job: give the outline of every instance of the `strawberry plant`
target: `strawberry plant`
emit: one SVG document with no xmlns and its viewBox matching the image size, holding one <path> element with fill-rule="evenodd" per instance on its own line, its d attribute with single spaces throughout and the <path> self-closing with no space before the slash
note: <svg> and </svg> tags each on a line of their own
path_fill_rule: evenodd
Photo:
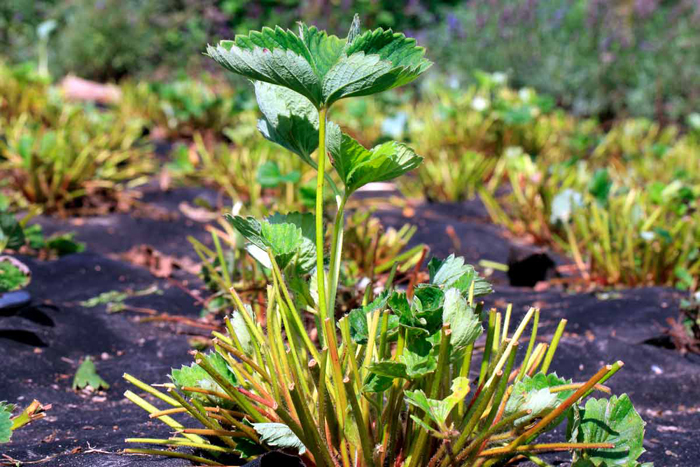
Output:
<svg viewBox="0 0 700 467">
<path fill-rule="evenodd" d="M 247 241 L 247 252 L 264 268 L 269 279 L 264 309 L 255 314 L 250 304 L 244 303 L 235 287 L 229 289 L 237 309 L 226 319 L 227 333 L 214 332 L 211 353 L 196 352 L 194 364 L 171 371 L 171 383 L 156 388 L 126 374 L 124 379 L 169 408 L 159 408 L 131 390 L 124 395 L 175 432 L 171 438 L 133 438 L 126 441 L 175 448 L 196 448 L 197 453 L 136 447 L 126 452 L 181 457 L 205 465 L 225 465 L 278 449 L 297 454 L 307 466 L 492 466 L 523 457 L 547 466 L 538 456 L 547 451 L 574 451 L 574 466 L 636 466 L 642 451 L 644 424 L 626 396 L 586 400 L 592 392 L 610 393 L 604 383 L 622 367 L 621 361 L 603 367 L 585 382 L 574 382 L 549 371 L 566 323 L 562 320 L 548 343 L 537 342 L 540 311 L 532 307 L 516 327 L 511 325 L 512 310 L 484 312 L 480 298 L 492 292 L 492 286 L 461 258 L 430 259 L 426 273 L 418 274 L 423 260 L 419 259 L 407 288 L 394 283 L 392 272 L 380 291 L 368 286 L 361 306 L 338 318 L 337 296 L 344 234 L 344 209 L 350 195 L 367 183 L 394 179 L 417 166 L 422 160 L 408 147 L 392 140 L 368 150 L 327 119 L 332 105 L 340 99 L 375 94 L 413 81 L 431 65 L 413 39 L 382 29 L 361 33 L 357 18 L 345 40 L 301 24 L 299 33 L 267 28 L 208 48 L 208 54 L 231 71 L 254 80 L 257 100 L 263 114 L 258 127 L 265 137 L 292 152 L 317 171 L 316 213 L 277 213 L 262 219 L 230 215 L 227 220 Z M 328 186 L 336 200 L 328 254 L 325 245 L 324 190 Z M 568 429 L 564 442 L 536 442 L 538 436 L 567 420 Z M 171 416 L 186 413 L 201 426 L 194 428 Z M 314 318 L 316 329 L 307 329 L 304 311 Z M 487 317 L 486 333 L 482 326 L 482 313 Z M 334 170 L 326 172 L 326 156 Z M 528 348 L 518 353 L 521 342 Z"/>
</svg>

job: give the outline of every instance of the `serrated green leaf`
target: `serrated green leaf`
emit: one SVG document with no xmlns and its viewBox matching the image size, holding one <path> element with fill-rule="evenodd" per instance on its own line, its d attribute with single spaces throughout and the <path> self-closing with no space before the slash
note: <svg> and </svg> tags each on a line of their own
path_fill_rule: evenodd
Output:
<svg viewBox="0 0 700 467">
<path fill-rule="evenodd" d="M 539 373 L 531 377 L 527 376 L 514 385 L 511 396 L 506 405 L 505 412 L 506 416 L 523 410 L 532 410 L 531 414 L 522 417 L 516 420 L 513 424 L 517 427 L 525 425 L 534 419 L 543 417 L 553 410 L 566 400 L 575 391 L 569 390 L 552 393 L 550 388 L 571 383 L 571 380 L 565 380 L 560 378 L 554 373 L 547 375 Z M 563 420 L 564 416 L 562 416 L 553 423 L 552 427 L 556 426 Z"/>
<path fill-rule="evenodd" d="M 423 58 L 425 50 L 417 46 L 415 39 L 408 38 L 403 34 L 379 28 L 356 36 L 346 49 L 344 54 L 323 78 L 323 94 L 328 105 L 342 98 L 354 96 L 366 96 L 404 85 L 414 80 L 431 66 L 431 62 Z"/>
<path fill-rule="evenodd" d="M 197 363 L 193 363 L 189 366 L 184 365 L 179 369 L 172 369 L 170 377 L 171 381 L 180 389 L 184 387 L 195 387 L 222 393 L 224 392 L 217 382 L 202 368 Z M 220 375 L 234 385 L 238 385 L 235 376 L 224 359 L 217 353 L 213 352 L 205 356 L 207 361 L 217 372 Z M 189 395 L 202 401 L 208 401 L 208 396 L 198 393 L 192 393 Z M 222 399 L 215 398 L 217 402 L 224 405 L 229 405 Z"/>
<path fill-rule="evenodd" d="M 301 23 L 298 35 L 289 30 L 265 28 L 258 32 L 254 30 L 247 35 L 237 35 L 234 40 L 221 41 L 217 46 L 207 46 L 207 54 L 228 70 L 251 79 L 285 87 L 304 96 L 317 108 L 328 106 L 345 97 L 370 95 L 406 84 L 419 76 L 432 64 L 423 57 L 425 49 L 417 46 L 415 40 L 389 30 L 377 29 L 359 35 L 359 21 L 355 18 L 347 39 L 342 39 Z"/>
<path fill-rule="evenodd" d="M 451 411 L 459 402 L 463 401 L 470 389 L 468 377 L 459 377 L 452 381 L 451 394 L 443 400 L 437 400 L 428 398 L 422 390 L 409 391 L 405 391 L 405 398 L 408 403 L 417 407 L 424 411 L 441 429 L 445 429 L 445 423 Z"/>
<path fill-rule="evenodd" d="M 599 449 L 580 451 L 575 452 L 572 467 L 634 467 L 638 465 L 637 460 L 643 452 L 644 422 L 634 408 L 628 396 L 624 394 L 619 397 L 613 395 L 609 400 L 601 399 L 589 399 L 584 406 L 579 408 L 580 412 L 573 420 L 574 426 L 567 431 L 571 434 L 570 442 L 603 443 L 610 443 L 614 445 L 614 449 Z"/>
<path fill-rule="evenodd" d="M 290 30 L 284 30 L 278 27 L 274 29 L 265 27 L 259 32 L 254 30 L 247 35 L 237 35 L 234 40 L 223 40 L 215 47 L 207 46 L 207 54 L 225 68 L 235 73 L 257 81 L 262 81 L 288 88 L 306 97 L 318 108 L 322 105 L 321 79 L 314 68 L 312 59 L 307 47 L 299 37 Z"/>
<path fill-rule="evenodd" d="M 368 150 L 350 136 L 343 134 L 339 148 L 329 144 L 329 151 L 332 156 L 332 163 L 346 187 L 347 192 L 351 193 L 369 183 L 392 180 L 419 166 L 422 160 L 413 150 L 402 144 L 392 141 L 380 145 Z"/>
<path fill-rule="evenodd" d="M 287 88 L 263 82 L 255 81 L 255 87 L 256 99 L 264 117 L 258 121 L 258 128 L 265 138 L 287 149 L 296 154 L 306 163 L 316 170 L 317 164 L 311 156 L 318 146 L 319 115 L 318 111 L 307 98 Z M 329 121 L 326 129 L 328 146 L 338 146 L 334 141 L 340 141 L 340 127 Z"/>
<path fill-rule="evenodd" d="M 256 177 L 257 182 L 264 188 L 275 188 L 284 183 L 297 183 L 300 179 L 300 174 L 298 171 L 294 170 L 286 174 L 282 174 L 278 164 L 273 161 L 267 161 L 259 167 Z"/>
<path fill-rule="evenodd" d="M 4 403 L 0 403 L 0 443 L 7 443 L 10 441 L 12 434 L 12 426 L 13 424 L 11 420 L 12 412 L 11 407 Z"/>
<path fill-rule="evenodd" d="M 89 386 L 95 390 L 103 389 L 107 389 L 111 386 L 97 374 L 94 362 L 88 357 L 86 357 L 79 367 L 73 379 L 72 388 L 76 390 L 85 388 Z"/>
<path fill-rule="evenodd" d="M 475 342 L 482 333 L 483 329 L 480 318 L 468 304 L 467 300 L 463 296 L 459 289 L 451 288 L 445 294 L 443 309 L 443 322 L 449 324 L 451 329 L 450 342 L 453 347 L 458 348 L 465 347 Z"/>
<path fill-rule="evenodd" d="M 474 284 L 474 296 L 477 297 L 486 295 L 493 292 L 491 284 L 477 273 L 472 265 L 466 264 L 464 258 L 455 256 L 454 253 L 443 260 L 434 257 L 430 261 L 428 265 L 430 280 L 431 284 L 442 286 L 447 288 L 452 287 L 456 287 L 464 293 L 468 293 L 473 282 Z"/>
<path fill-rule="evenodd" d="M 411 339 L 412 342 L 408 343 L 400 359 L 401 363 L 405 364 L 406 368 L 406 373 L 409 379 L 417 379 L 422 378 L 433 372 L 437 369 L 437 360 L 434 354 L 429 351 L 426 352 L 422 350 L 416 351 L 416 343 L 421 341 L 417 339 Z"/>
<path fill-rule="evenodd" d="M 253 423 L 253 427 L 260 436 L 263 442 L 272 447 L 287 449 L 295 449 L 301 455 L 306 452 L 306 448 L 296 435 L 287 425 L 280 423 Z"/>
<path fill-rule="evenodd" d="M 270 266 L 265 258 L 267 249 L 270 248 L 279 266 L 284 269 L 297 254 L 297 259 L 296 263 L 304 272 L 308 272 L 313 266 L 314 244 L 314 218 L 312 214 L 294 212 L 287 214 L 274 214 L 261 222 L 252 217 L 225 216 L 229 223 L 247 240 L 261 251 L 249 249 L 249 253 L 264 265 Z"/>
</svg>

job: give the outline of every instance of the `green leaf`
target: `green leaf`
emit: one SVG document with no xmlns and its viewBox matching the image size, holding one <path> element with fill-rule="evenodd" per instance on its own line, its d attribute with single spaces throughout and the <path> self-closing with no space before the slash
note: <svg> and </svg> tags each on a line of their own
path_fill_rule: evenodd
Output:
<svg viewBox="0 0 700 467">
<path fill-rule="evenodd" d="M 596 171 L 589 183 L 588 188 L 590 193 L 597 199 L 599 203 L 606 203 L 612 186 L 612 180 L 606 168 L 601 168 Z"/>
<path fill-rule="evenodd" d="M 513 387 L 512 393 L 506 405 L 505 412 L 506 416 L 524 410 L 532 410 L 531 414 L 522 417 L 516 420 L 513 424 L 517 427 L 525 425 L 534 419 L 543 417 L 553 410 L 566 400 L 575 391 L 569 390 L 552 393 L 550 388 L 571 383 L 571 380 L 565 380 L 560 378 L 554 373 L 547 375 L 539 373 L 532 377 L 526 376 Z M 563 415 L 551 425 L 551 427 L 557 426 L 563 419 Z"/>
<path fill-rule="evenodd" d="M 8 212 L 0 212 L 0 253 L 6 248 L 16 250 L 23 246 L 25 242 L 24 232 L 21 226 L 16 220 L 14 215 Z"/>
<path fill-rule="evenodd" d="M 419 166 L 423 159 L 412 150 L 403 144 L 392 141 L 384 143 L 369 150 L 348 135 L 343 134 L 339 148 L 329 144 L 329 150 L 332 156 L 332 163 L 346 187 L 347 193 L 351 193 L 369 183 L 392 180 Z"/>
<path fill-rule="evenodd" d="M 362 308 L 352 310 L 347 316 L 350 328 L 350 334 L 353 341 L 359 344 L 367 344 L 369 336 L 369 327 L 367 314 L 375 311 L 385 309 L 389 296 L 389 294 L 387 290 L 375 298 L 373 301 Z M 398 318 L 393 315 L 389 317 L 389 329 L 395 329 L 398 323 Z M 378 326 L 377 335 L 379 335 L 381 331 Z"/>
<path fill-rule="evenodd" d="M 614 449 L 599 449 L 580 451 L 575 452 L 572 467 L 634 467 L 638 465 L 637 460 L 643 452 L 644 422 L 633 406 L 628 396 L 624 393 L 621 397 L 613 396 L 608 400 L 602 399 L 590 399 L 586 402 L 585 407 L 580 407 L 579 412 L 572 420 L 573 427 L 569 428 L 570 442 L 603 443 L 610 443 L 614 445 Z"/>
<path fill-rule="evenodd" d="M 301 23 L 298 35 L 289 30 L 264 28 L 260 31 L 253 31 L 246 35 L 237 35 L 234 40 L 221 41 L 217 46 L 207 46 L 207 54 L 228 70 L 251 79 L 285 87 L 306 97 L 317 109 L 331 104 L 344 97 L 370 95 L 406 84 L 419 76 L 432 64 L 423 58 L 424 49 L 417 46 L 415 40 L 389 30 L 378 29 L 359 35 L 359 20 L 355 19 L 347 39 L 340 38 Z"/>
<path fill-rule="evenodd" d="M 12 434 L 12 426 L 13 424 L 11 420 L 12 412 L 11 407 L 3 402 L 0 405 L 0 443 L 7 443 L 10 441 Z"/>
<path fill-rule="evenodd" d="M 468 377 L 458 377 L 453 380 L 451 389 L 452 393 L 443 400 L 437 400 L 428 398 L 422 390 L 409 391 L 405 391 L 405 398 L 408 403 L 422 409 L 443 431 L 445 428 L 445 423 L 451 411 L 459 402 L 464 400 L 470 389 Z"/>
<path fill-rule="evenodd" d="M 76 390 L 85 388 L 89 386 L 95 390 L 104 389 L 109 389 L 110 385 L 97 374 L 95 365 L 89 357 L 86 357 L 79 367 L 74 377 L 72 388 Z"/>
<path fill-rule="evenodd" d="M 374 393 L 383 392 L 389 389 L 392 385 L 394 378 L 380 375 L 372 373 L 370 373 L 365 380 L 362 390 L 364 392 L 370 393 Z"/>
<path fill-rule="evenodd" d="M 277 163 L 273 161 L 267 161 L 259 167 L 256 179 L 261 186 L 265 188 L 275 188 L 284 183 L 297 183 L 300 179 L 300 174 L 298 171 L 294 170 L 286 174 L 282 174 Z"/>
<path fill-rule="evenodd" d="M 20 289 L 26 287 L 31 280 L 31 273 L 27 266 L 14 258 L 7 256 L 0 256 L 0 294 L 3 293 Z"/>
<path fill-rule="evenodd" d="M 414 80 L 431 66 L 431 62 L 423 58 L 425 49 L 416 45 L 415 39 L 409 38 L 402 34 L 380 28 L 355 36 L 343 54 L 323 78 L 323 95 L 328 105 L 342 98 L 354 96 L 365 96 L 374 94 L 407 84 Z M 356 34 L 356 28 L 351 28 L 351 34 Z"/>
<path fill-rule="evenodd" d="M 252 342 L 253 338 L 246 324 L 242 314 L 238 311 L 234 311 L 231 317 L 231 324 L 238 340 L 246 354 L 252 354 L 254 348 Z M 254 316 L 252 309 L 246 304 L 245 305 L 250 316 Z"/>
<path fill-rule="evenodd" d="M 411 339 L 414 342 L 409 342 L 402 355 L 400 360 L 406 367 L 406 373 L 409 379 L 413 380 L 422 378 L 433 372 L 437 369 L 437 360 L 435 356 L 432 352 L 416 351 L 415 340 Z"/>
<path fill-rule="evenodd" d="M 297 264 L 307 272 L 313 267 L 314 241 L 314 218 L 312 214 L 295 212 L 284 215 L 278 214 L 269 217 L 261 222 L 252 217 L 226 216 L 230 224 L 237 230 L 251 243 L 262 251 L 262 256 L 258 256 L 250 250 L 248 251 L 262 263 L 266 264 L 264 251 L 270 248 L 280 268 L 284 269 L 298 252 Z"/>
<path fill-rule="evenodd" d="M 316 170 L 317 164 L 310 155 L 318 148 L 319 113 L 307 98 L 289 89 L 256 80 L 255 85 L 256 100 L 264 117 L 258 121 L 258 128 L 265 138 L 283 147 L 296 154 L 306 163 Z M 339 144 L 331 142 L 340 140 L 340 128 L 332 122 L 327 123 L 327 142 L 328 146 Z"/>
<path fill-rule="evenodd" d="M 193 363 L 189 366 L 184 365 L 179 369 L 172 369 L 170 378 L 177 387 L 182 390 L 183 387 L 195 387 L 222 393 L 224 392 L 217 382 L 202 368 L 197 363 Z M 212 352 L 206 356 L 207 361 L 217 372 L 221 376 L 233 384 L 238 385 L 235 376 L 224 359 L 218 353 Z M 208 401 L 208 396 L 198 393 L 190 393 L 191 396 L 201 401 Z M 215 398 L 222 405 L 225 401 Z"/>
<path fill-rule="evenodd" d="M 301 455 L 306 452 L 306 448 L 304 445 L 287 425 L 280 423 L 252 423 L 253 427 L 260 436 L 263 442 L 270 446 L 285 449 L 295 449 Z"/>
<path fill-rule="evenodd" d="M 369 366 L 369 371 L 377 375 L 393 379 L 400 378 L 408 379 L 406 364 L 393 361 L 384 361 L 373 363 Z"/>
<path fill-rule="evenodd" d="M 453 254 L 444 260 L 433 257 L 428 264 L 430 279 L 431 284 L 442 286 L 446 288 L 455 287 L 464 293 L 468 293 L 473 282 L 474 284 L 474 297 L 484 296 L 493 292 L 491 284 L 477 273 L 472 265 L 466 264 L 464 258 L 457 257 Z"/>
<path fill-rule="evenodd" d="M 37 250 L 44 248 L 46 244 L 44 237 L 43 232 L 42 226 L 38 224 L 34 224 L 29 226 L 24 229 L 24 233 L 26 241 L 30 248 Z"/>
<path fill-rule="evenodd" d="M 468 304 L 467 300 L 463 297 L 459 289 L 451 288 L 445 294 L 443 309 L 443 322 L 449 324 L 452 332 L 450 338 L 450 342 L 454 348 L 459 348 L 468 346 L 476 341 L 483 331 L 480 318 Z"/>
</svg>

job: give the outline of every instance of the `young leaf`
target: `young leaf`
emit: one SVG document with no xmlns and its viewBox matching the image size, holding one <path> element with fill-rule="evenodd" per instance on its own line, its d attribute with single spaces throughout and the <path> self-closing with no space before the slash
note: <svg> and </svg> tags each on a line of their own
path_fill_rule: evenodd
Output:
<svg viewBox="0 0 700 467">
<path fill-rule="evenodd" d="M 453 254 L 444 260 L 436 258 L 432 258 L 428 265 L 431 284 L 447 287 L 456 287 L 464 293 L 468 293 L 471 287 L 472 282 L 474 282 L 474 296 L 477 297 L 486 295 L 493 292 L 491 284 L 477 273 L 472 265 L 466 264 L 464 258 L 457 257 Z"/>
<path fill-rule="evenodd" d="M 412 340 L 404 351 L 400 359 L 401 363 L 405 364 L 407 377 L 413 380 L 425 377 L 428 374 L 434 372 L 437 368 L 437 360 L 434 354 L 430 351 L 426 352 L 421 350 L 417 351 L 416 344 L 417 340 L 413 339 Z"/>
<path fill-rule="evenodd" d="M 451 345 L 455 348 L 465 347 L 476 341 L 483 331 L 480 318 L 469 305 L 459 290 L 455 288 L 451 288 L 445 294 L 443 309 L 443 322 L 450 324 L 451 333 L 450 340 Z"/>
<path fill-rule="evenodd" d="M 628 396 L 624 394 L 619 397 L 613 395 L 609 400 L 601 399 L 589 399 L 572 421 L 573 427 L 569 428 L 570 442 L 603 443 L 610 443 L 614 445 L 614 449 L 597 449 L 575 452 L 572 467 L 611 467 L 615 466 L 624 467 L 634 467 L 638 465 L 637 460 L 643 452 L 644 422 L 633 406 Z"/>
<path fill-rule="evenodd" d="M 76 390 L 85 388 L 89 386 L 95 390 L 102 389 L 107 389 L 111 386 L 97 374 L 95 365 L 89 357 L 86 357 L 79 367 L 76 373 L 71 387 Z"/>
<path fill-rule="evenodd" d="M 339 147 L 328 145 L 332 156 L 332 163 L 344 183 L 349 194 L 369 183 L 392 180 L 419 166 L 423 159 L 405 145 L 392 141 L 377 146 L 370 150 L 366 149 L 359 143 L 344 133 Z"/>
<path fill-rule="evenodd" d="M 225 68 L 235 73 L 252 79 L 286 87 L 306 97 L 316 108 L 327 107 L 343 97 L 369 95 L 406 84 L 419 76 L 432 64 L 423 57 L 425 49 L 417 46 L 415 40 L 389 30 L 378 29 L 361 34 L 356 19 L 350 30 L 349 39 L 342 39 L 301 23 L 298 35 L 289 30 L 264 28 L 259 32 L 253 31 L 246 35 L 237 35 L 234 40 L 221 41 L 216 47 L 208 45 L 207 54 Z"/>
<path fill-rule="evenodd" d="M 224 392 L 220 386 L 213 380 L 209 374 L 196 363 L 192 363 L 189 367 L 184 365 L 179 369 L 172 369 L 170 378 L 177 387 L 181 389 L 184 387 L 196 387 L 218 392 Z M 221 376 L 225 378 L 233 384 L 238 385 L 235 376 L 229 368 L 225 360 L 217 353 L 213 352 L 206 356 L 208 363 L 212 365 Z M 192 393 L 191 396 L 202 401 L 208 401 L 208 396 L 197 393 Z M 219 400 L 220 403 L 224 401 Z"/>
<path fill-rule="evenodd" d="M 261 440 L 270 446 L 283 449 L 296 449 L 300 455 L 304 454 L 307 451 L 305 446 L 287 425 L 280 423 L 252 423 L 253 427 L 261 437 Z"/>
<path fill-rule="evenodd" d="M 543 417 L 553 410 L 566 400 L 575 391 L 569 390 L 552 393 L 549 388 L 572 383 L 560 378 L 554 373 L 547 375 L 539 373 L 531 377 L 527 376 L 517 383 L 513 388 L 511 396 L 506 405 L 505 412 L 506 416 L 522 410 L 532 410 L 531 414 L 522 417 L 516 420 L 513 424 L 517 427 L 525 425 L 535 418 Z M 563 417 L 554 422 L 554 426 L 563 421 Z"/>
<path fill-rule="evenodd" d="M 7 443 L 10 441 L 12 434 L 12 426 L 13 424 L 11 420 L 12 411 L 10 406 L 2 402 L 0 405 L 0 443 Z"/>
<path fill-rule="evenodd" d="M 285 215 L 276 214 L 260 222 L 253 217 L 225 216 L 230 224 L 237 230 L 250 242 L 264 253 L 270 247 L 280 267 L 284 269 L 290 262 L 295 254 L 299 253 L 299 259 L 297 263 L 307 272 L 313 265 L 312 259 L 314 248 L 313 238 L 314 218 L 312 214 L 290 213 Z M 250 253 L 263 264 L 267 264 L 264 260 L 265 254 L 261 254 L 259 258 L 255 253 Z"/>
<path fill-rule="evenodd" d="M 409 391 L 405 391 L 405 397 L 407 402 L 423 410 L 441 429 L 445 429 L 445 423 L 450 413 L 455 406 L 464 399 L 469 392 L 469 380 L 465 377 L 458 377 L 453 381 L 451 389 L 452 393 L 449 396 L 442 400 L 429 399 L 422 390 Z"/>
</svg>

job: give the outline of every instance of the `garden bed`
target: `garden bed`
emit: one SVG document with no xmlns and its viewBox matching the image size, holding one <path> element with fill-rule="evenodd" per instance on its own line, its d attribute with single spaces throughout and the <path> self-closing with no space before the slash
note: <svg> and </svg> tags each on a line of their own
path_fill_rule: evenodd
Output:
<svg viewBox="0 0 700 467">
<path fill-rule="evenodd" d="M 189 234 L 205 241 L 204 225 L 185 216 L 179 208 L 181 202 L 192 203 L 196 196 L 215 197 L 208 190 L 187 188 L 161 192 L 153 187 L 144 189 L 142 215 L 115 214 L 74 220 L 38 219 L 47 232 L 76 230 L 78 240 L 87 242 L 87 251 L 46 263 L 23 257 L 34 274 L 30 290 L 34 306 L 0 320 L 0 351 L 5 356 L 0 393 L 10 402 L 25 405 L 33 398 L 53 405 L 46 418 L 15 434 L 3 453 L 24 463 L 46 459 L 44 465 L 78 466 L 99 465 L 190 465 L 184 460 L 123 456 L 124 438 L 166 436 L 170 429 L 145 417 L 141 409 L 125 400 L 122 393 L 130 386 L 120 377 L 125 371 L 148 383 L 164 382 L 169 369 L 190 363 L 188 338 L 191 334 L 208 335 L 208 331 L 179 323 L 137 323 L 145 315 L 127 311 L 109 314 L 103 305 L 87 309 L 79 303 L 110 290 L 142 290 L 155 285 L 162 293 L 128 299 L 129 305 L 196 319 L 202 306 L 172 280 L 157 278 L 146 268 L 120 260 L 117 255 L 145 243 L 169 256 L 194 258 L 193 251 L 185 239 Z M 615 393 L 627 392 L 647 424 L 644 461 L 653 461 L 658 466 L 694 467 L 700 464 L 697 440 L 700 433 L 697 412 L 700 407 L 700 360 L 663 347 L 663 330 L 667 318 L 677 318 L 680 294 L 669 288 L 643 288 L 603 294 L 571 294 L 551 288 L 542 292 L 509 286 L 504 273 L 492 278 L 496 292 L 488 297 L 486 306 L 514 303 L 514 322 L 532 305 L 542 309 L 540 338 L 549 340 L 560 318 L 569 320 L 552 369 L 579 382 L 591 376 L 611 355 L 624 361 L 626 367 L 609 383 Z M 477 202 L 451 205 L 417 205 L 408 219 L 406 210 L 379 210 L 380 215 L 389 226 L 410 221 L 419 227 L 413 242 L 426 242 L 435 254 L 445 255 L 456 248 L 447 230 L 450 225 L 461 243 L 460 252 L 470 262 L 486 259 L 507 264 L 512 248 L 521 248 L 502 229 L 487 222 L 488 216 Z M 71 381 L 81 359 L 92 355 L 99 373 L 111 386 L 107 391 L 90 394 L 72 391 Z M 197 278 L 182 270 L 174 271 L 175 281 L 197 286 Z"/>
</svg>

